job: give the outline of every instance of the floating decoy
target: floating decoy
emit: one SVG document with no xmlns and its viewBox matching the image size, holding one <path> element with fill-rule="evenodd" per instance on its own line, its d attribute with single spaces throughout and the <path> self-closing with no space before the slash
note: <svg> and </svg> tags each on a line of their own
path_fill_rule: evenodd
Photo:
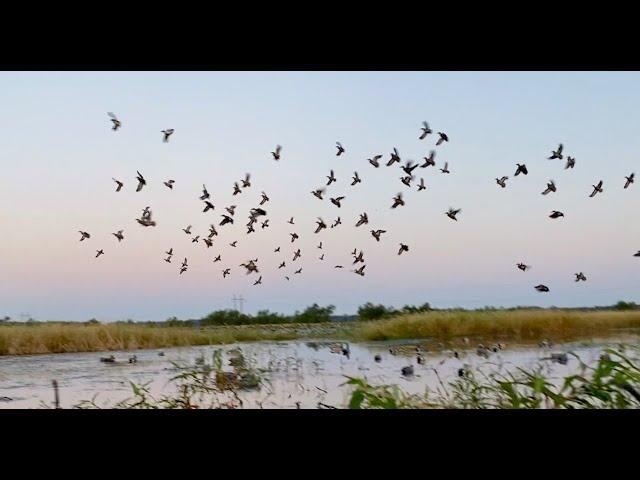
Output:
<svg viewBox="0 0 640 480">
<path fill-rule="evenodd" d="M 206 188 L 206 185 L 203 184 L 203 190 L 202 188 L 203 194 L 198 198 L 203 201 L 209 199 L 210 197 L 210 195 Z"/>
<path fill-rule="evenodd" d="M 626 181 L 624 187 L 624 189 L 627 189 L 634 181 L 635 173 L 631 173 L 628 177 L 625 176 Z"/>
<path fill-rule="evenodd" d="M 517 169 L 514 175 L 515 176 L 517 176 L 522 173 L 523 175 L 527 175 L 529 173 L 525 164 L 518 164 L 517 162 Z"/>
<path fill-rule="evenodd" d="M 138 184 L 136 189 L 136 193 L 137 192 L 141 191 L 144 186 L 146 185 L 146 181 L 139 171 L 137 171 L 137 175 L 136 179 L 138 180 Z"/>
<path fill-rule="evenodd" d="M 112 177 L 112 179 L 117 185 L 117 187 L 115 191 L 118 192 L 122 189 L 124 183 Z"/>
<path fill-rule="evenodd" d="M 393 152 L 390 154 L 391 156 L 390 160 L 387 162 L 387 166 L 391 166 L 394 163 L 399 163 L 401 160 L 398 152 L 396 148 L 394 146 Z"/>
<path fill-rule="evenodd" d="M 562 212 L 554 210 L 549 216 L 550 218 L 555 219 L 560 217 L 564 217 L 564 215 Z"/>
<path fill-rule="evenodd" d="M 280 160 L 280 154 L 282 147 L 279 145 L 277 145 L 275 149 L 275 151 L 271 152 L 273 156 L 274 160 Z"/>
<path fill-rule="evenodd" d="M 455 221 L 457 221 L 456 215 L 461 212 L 461 209 L 457 209 L 449 208 L 449 209 L 445 214 L 451 219 Z"/>
<path fill-rule="evenodd" d="M 548 292 L 550 291 L 548 287 L 542 284 L 541 284 L 534 287 L 537 291 L 542 292 Z"/>
<path fill-rule="evenodd" d="M 330 201 L 339 208 L 341 207 L 341 201 L 346 197 L 342 196 L 339 196 L 341 197 L 331 198 L 330 197 Z"/>
<path fill-rule="evenodd" d="M 408 252 L 409 250 L 409 246 L 402 243 L 400 243 L 400 247 L 398 253 L 398 255 L 400 255 L 404 252 Z"/>
<path fill-rule="evenodd" d="M 101 249 L 96 251 L 97 253 L 95 258 L 98 258 L 99 256 L 104 254 L 104 251 Z"/>
<path fill-rule="evenodd" d="M 101 362 L 106 363 L 115 363 L 116 360 L 114 356 L 112 355 L 108 356 L 110 357 L 101 357 L 100 360 Z"/>
<path fill-rule="evenodd" d="M 206 200 L 205 203 L 205 208 L 203 209 L 203 213 L 207 212 L 209 210 L 214 210 L 215 207 L 214 206 L 210 201 Z"/>
<path fill-rule="evenodd" d="M 541 193 L 542 195 L 546 195 L 551 192 L 556 192 L 556 188 L 555 184 L 553 180 L 550 180 L 547 184 L 547 188 L 542 192 Z"/>
<path fill-rule="evenodd" d="M 583 272 L 579 272 L 574 274 L 576 278 L 575 277 L 575 282 L 584 281 L 588 280 L 587 279 Z"/>
<path fill-rule="evenodd" d="M 374 358 L 375 362 L 379 363 L 380 361 L 381 363 L 382 358 L 380 354 L 376 354 Z"/>
<path fill-rule="evenodd" d="M 80 231 L 78 232 L 81 233 L 81 237 L 79 241 L 83 241 L 91 237 L 89 233 L 88 232 Z"/>
<path fill-rule="evenodd" d="M 414 375 L 414 367 L 411 365 L 409 366 L 402 367 L 401 372 L 403 376 L 410 376 Z"/>
<path fill-rule="evenodd" d="M 426 162 L 420 165 L 421 168 L 425 168 L 429 166 L 434 166 L 436 165 L 435 161 L 435 157 L 436 153 L 435 150 L 431 150 L 428 157 L 423 157 L 424 161 Z"/>
<path fill-rule="evenodd" d="M 397 208 L 399 206 L 403 206 L 406 204 L 405 203 L 402 197 L 402 193 L 401 192 L 396 195 L 398 196 L 393 197 L 393 203 L 391 207 L 393 209 Z"/>
<path fill-rule="evenodd" d="M 321 188 L 316 190 L 311 192 L 311 193 L 319 199 L 321 200 L 323 199 L 322 195 L 324 194 L 325 190 L 324 188 Z"/>
<path fill-rule="evenodd" d="M 429 127 L 428 123 L 425 121 L 422 122 L 423 127 L 421 127 L 422 132 L 418 139 L 422 140 L 425 139 L 427 136 L 428 135 L 432 133 L 432 131 Z"/>
<path fill-rule="evenodd" d="M 436 146 L 438 146 L 442 144 L 443 142 L 447 142 L 449 141 L 448 137 L 445 133 L 439 132 L 438 133 L 439 137 L 440 137 L 436 143 Z"/>
<path fill-rule="evenodd" d="M 594 197 L 597 193 L 602 193 L 603 191 L 603 187 L 602 189 L 603 183 L 603 182 L 601 179 L 597 185 L 592 185 L 593 189 L 594 188 L 593 192 L 589 195 L 590 198 Z"/>
<path fill-rule="evenodd" d="M 173 189 L 173 186 L 175 182 L 174 180 L 170 180 L 163 182 L 165 186 L 166 186 L 170 189 Z"/>
<path fill-rule="evenodd" d="M 422 355 L 418 354 L 416 359 L 418 364 L 421 365 L 423 365 L 425 363 L 425 359 L 424 358 Z"/>
<path fill-rule="evenodd" d="M 137 357 L 138 356 L 134 355 L 130 357 L 129 358 L 129 363 L 132 364 L 137 363 Z"/>
<path fill-rule="evenodd" d="M 107 114 L 110 118 L 112 120 L 110 120 L 113 124 L 112 129 L 113 131 L 117 131 L 121 126 L 121 121 L 117 118 L 115 114 L 111 112 L 107 112 Z"/>
<path fill-rule="evenodd" d="M 163 138 L 163 142 L 165 142 L 165 143 L 169 141 L 169 137 L 174 133 L 174 129 L 172 128 L 164 130 L 160 131 L 164 134 Z"/>
<path fill-rule="evenodd" d="M 552 150 L 552 155 L 549 157 L 548 158 L 549 160 L 556 159 L 563 159 L 562 151 L 563 149 L 563 145 L 561 144 L 559 144 L 558 149 L 555 151 Z"/>
<path fill-rule="evenodd" d="M 165 356 L 165 353 L 161 351 L 161 352 L 158 353 L 158 356 L 163 357 Z"/>
<path fill-rule="evenodd" d="M 504 188 L 506 187 L 506 180 L 510 177 L 506 176 L 502 176 L 501 178 L 497 178 L 495 179 L 497 184 L 501 187 Z"/>
<path fill-rule="evenodd" d="M 357 171 L 355 171 L 354 174 L 353 178 L 352 176 L 352 181 L 351 186 L 353 186 L 357 184 L 357 183 L 361 183 L 362 180 L 360 178 Z"/>
<path fill-rule="evenodd" d="M 246 188 L 251 187 L 250 178 L 250 173 L 246 173 L 245 176 L 245 177 L 242 181 L 241 179 L 242 187 L 242 188 Z"/>
<path fill-rule="evenodd" d="M 263 205 L 265 203 L 269 201 L 269 197 L 266 195 L 264 191 L 262 192 L 261 193 L 261 200 L 259 205 Z"/>
<path fill-rule="evenodd" d="M 379 242 L 380 241 L 380 237 L 382 233 L 386 233 L 386 230 L 383 230 L 379 229 L 377 230 L 371 230 L 371 233 L 374 238 Z"/>
<path fill-rule="evenodd" d="M 525 271 L 531 268 L 530 266 L 523 263 L 518 263 L 516 267 L 522 271 Z"/>
<path fill-rule="evenodd" d="M 326 229 L 327 227 L 327 226 L 323 220 L 321 219 L 323 218 L 318 217 L 317 226 L 316 230 L 315 231 L 316 234 L 320 232 L 322 229 Z"/>
<path fill-rule="evenodd" d="M 376 155 L 372 158 L 367 161 L 372 165 L 377 168 L 379 167 L 379 161 L 382 157 L 382 155 Z"/>
<path fill-rule="evenodd" d="M 118 242 L 122 241 L 124 238 L 123 234 L 123 230 L 120 230 L 115 233 L 111 233 L 118 239 Z"/>
<path fill-rule="evenodd" d="M 359 215 L 360 218 L 359 219 L 355 226 L 358 227 L 364 224 L 368 224 L 368 216 L 366 212 L 364 213 Z"/>
<path fill-rule="evenodd" d="M 340 142 L 336 142 L 336 146 L 337 150 L 336 156 L 340 156 L 341 154 L 345 152 L 345 150 L 341 144 Z"/>
<path fill-rule="evenodd" d="M 426 189 L 426 185 L 425 185 L 423 177 L 422 179 L 421 177 L 420 182 L 418 185 L 418 191 L 421 191 Z"/>
<path fill-rule="evenodd" d="M 567 160 L 565 167 L 565 170 L 570 168 L 573 169 L 575 165 L 575 158 L 568 155 Z"/>
</svg>

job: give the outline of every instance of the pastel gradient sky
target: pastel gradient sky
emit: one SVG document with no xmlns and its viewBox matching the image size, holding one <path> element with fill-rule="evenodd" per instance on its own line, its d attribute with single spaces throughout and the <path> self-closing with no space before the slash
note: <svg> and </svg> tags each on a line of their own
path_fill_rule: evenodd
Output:
<svg viewBox="0 0 640 480">
<path fill-rule="evenodd" d="M 337 313 L 352 313 L 366 300 L 397 306 L 427 302 L 439 307 L 499 305 L 582 306 L 609 304 L 621 299 L 640 300 L 640 260 L 632 256 L 640 247 L 640 184 L 623 191 L 624 176 L 637 169 L 640 146 L 640 74 L 632 72 L 3 72 L 0 76 L 1 136 L 0 239 L 0 315 L 29 314 L 40 320 L 87 320 L 196 318 L 218 308 L 230 308 L 232 294 L 244 295 L 246 312 L 268 309 L 289 314 L 314 302 L 337 305 Z M 433 148 L 436 139 L 418 140 L 422 120 L 450 136 L 450 143 L 436 148 L 438 168 L 447 160 L 452 174 L 447 176 L 432 168 L 418 169 L 417 178 L 424 177 L 428 189 L 420 193 L 401 184 L 398 166 L 373 169 L 365 159 L 398 148 L 403 160 L 419 160 Z M 224 206 L 238 204 L 234 227 L 221 227 L 213 249 L 192 242 L 180 229 L 192 223 L 195 234 L 206 235 L 209 223 L 218 223 Z M 266 205 L 271 227 L 246 237 L 244 226 L 249 208 L 257 206 L 262 189 L 272 198 Z M 341 209 L 313 197 L 309 191 L 323 185 L 332 167 L 339 181 L 327 193 L 347 196 Z M 256 287 L 237 265 L 258 256 L 264 284 Z M 546 159 L 559 142 L 578 161 L 574 170 L 564 171 L 564 162 Z M 350 273 L 351 249 L 363 249 L 367 265 L 365 278 Z M 516 162 L 528 164 L 529 176 L 509 179 L 507 189 L 499 189 L 493 178 L 514 173 Z M 340 214 L 344 225 L 313 235 L 317 215 L 331 222 Z M 159 226 L 145 229 L 134 221 L 148 204 Z M 232 198 L 232 184 L 251 171 L 253 187 Z M 199 197 L 205 182 L 217 209 L 204 215 Z M 114 111 L 124 123 L 120 131 L 112 132 L 106 112 Z M 353 228 L 360 212 L 369 212 L 370 228 Z M 392 197 L 402 190 L 407 206 L 391 211 Z M 136 169 L 148 179 L 143 192 L 134 192 Z M 604 179 L 604 194 L 589 199 L 591 184 Z M 456 224 L 443 215 L 449 206 L 463 208 Z M 555 179 L 559 192 L 546 196 L 540 195 L 548 179 Z M 269 152 L 278 144 L 283 145 L 282 162 L 273 161 Z M 389 231 L 377 244 L 368 231 L 374 227 Z M 565 212 L 566 218 L 554 222 L 547 217 L 553 208 Z M 171 265 L 163 262 L 163 252 L 172 246 L 176 254 Z M 171 141 L 163 144 L 160 129 L 175 128 Z M 352 171 L 357 170 L 364 182 L 354 187 L 349 186 Z M 112 176 L 125 181 L 124 191 L 115 194 Z M 583 270 L 589 281 L 577 285 L 572 274 Z M 341 141 L 348 152 L 337 159 L 334 142 Z M 189 272 L 178 276 L 179 262 L 187 256 Z M 534 266 L 524 274 L 514 267 L 519 260 Z M 78 230 L 89 230 L 93 238 L 80 244 Z M 125 240 L 119 245 L 111 233 L 124 228 Z M 396 255 L 400 241 L 410 245 L 409 254 Z M 532 287 L 544 282 L 552 291 L 541 295 Z M 293 247 L 301 247 L 303 258 L 292 264 Z M 161 183 L 170 178 L 177 180 L 172 192 Z M 292 247 L 288 234 L 295 230 L 301 237 Z M 230 266 L 232 275 L 223 281 L 221 270 Z M 94 259 L 97 248 L 104 248 L 105 256 Z M 285 223 L 290 216 L 297 218 L 295 227 Z M 275 269 L 283 258 L 288 268 Z M 315 247 L 321 239 L 325 247 L 322 252 Z M 238 249 L 226 246 L 237 238 Z M 302 265 L 302 276 L 291 273 Z M 223 262 L 211 262 L 219 252 Z"/>
</svg>

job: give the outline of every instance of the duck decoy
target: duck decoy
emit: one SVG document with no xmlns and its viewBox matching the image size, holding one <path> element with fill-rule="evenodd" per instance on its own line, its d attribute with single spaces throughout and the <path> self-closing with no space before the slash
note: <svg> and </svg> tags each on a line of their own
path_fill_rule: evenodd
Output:
<svg viewBox="0 0 640 480">
<path fill-rule="evenodd" d="M 565 353 L 551 353 L 550 357 L 549 358 L 553 361 L 560 364 L 565 365 L 568 363 L 568 355 Z"/>
<path fill-rule="evenodd" d="M 130 357 L 129 358 L 129 363 L 132 364 L 137 363 L 137 357 L 138 356 L 134 355 Z"/>
<path fill-rule="evenodd" d="M 414 374 L 414 369 L 413 365 L 409 365 L 409 366 L 402 367 L 401 372 L 403 376 L 413 376 Z"/>
<path fill-rule="evenodd" d="M 375 362 L 379 363 L 380 361 L 381 363 L 382 358 L 380 354 L 376 354 L 374 357 Z"/>
<path fill-rule="evenodd" d="M 425 121 L 423 121 L 422 124 L 423 125 L 421 128 L 422 132 L 418 139 L 422 140 L 425 139 L 427 136 L 428 135 L 432 133 L 432 131 L 429 127 L 428 123 Z"/>
</svg>

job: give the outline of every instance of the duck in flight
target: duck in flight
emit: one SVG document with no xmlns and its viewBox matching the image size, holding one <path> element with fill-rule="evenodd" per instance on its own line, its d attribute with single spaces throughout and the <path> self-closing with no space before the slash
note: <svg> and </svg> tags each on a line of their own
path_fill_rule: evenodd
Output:
<svg viewBox="0 0 640 480">
<path fill-rule="evenodd" d="M 400 168 L 407 174 L 405 175 L 411 176 L 413 171 L 414 170 L 420 166 L 418 164 L 414 164 L 412 160 L 408 160 L 406 164 Z"/>
<path fill-rule="evenodd" d="M 152 220 L 152 213 L 150 209 L 149 211 L 149 207 L 146 207 L 144 211 L 143 210 L 142 218 L 135 220 L 141 225 L 146 227 L 151 226 L 156 226 L 156 222 Z"/>
<path fill-rule="evenodd" d="M 289 221 L 286 223 L 292 224 L 293 226 L 294 222 L 294 217 L 291 217 Z"/>
<path fill-rule="evenodd" d="M 317 247 L 318 249 L 322 249 L 323 245 L 323 243 L 321 240 L 319 244 Z"/>
<path fill-rule="evenodd" d="M 227 275 L 230 275 L 230 268 L 227 268 L 223 270 L 222 275 L 223 273 L 223 278 L 226 278 Z"/>
<path fill-rule="evenodd" d="M 337 150 L 336 156 L 340 156 L 341 154 L 345 153 L 345 149 L 343 147 L 340 142 L 336 142 L 336 146 Z"/>
<path fill-rule="evenodd" d="M 224 214 L 220 216 L 224 217 L 223 218 L 221 222 L 220 221 L 219 226 L 223 226 L 228 223 L 234 224 L 233 223 L 233 218 L 227 215 Z"/>
<path fill-rule="evenodd" d="M 235 212 L 236 205 L 232 205 L 224 209 L 232 216 L 234 216 Z"/>
<path fill-rule="evenodd" d="M 215 263 L 221 261 L 221 256 L 220 254 L 214 258 L 213 262 Z"/>
<path fill-rule="evenodd" d="M 428 135 L 432 133 L 432 131 L 426 121 L 423 121 L 422 124 L 423 125 L 421 128 L 422 132 L 420 136 L 419 137 L 420 140 L 424 140 L 427 136 Z"/>
<path fill-rule="evenodd" d="M 594 189 L 590 195 L 589 196 L 590 198 L 594 197 L 597 193 L 602 193 L 603 191 L 603 187 L 602 189 L 603 183 L 603 182 L 601 179 L 597 185 L 592 185 L 592 186 Z"/>
<path fill-rule="evenodd" d="M 400 255 L 404 252 L 408 252 L 409 250 L 409 249 L 408 245 L 401 243 L 400 242 L 400 247 L 398 253 L 398 255 Z"/>
<path fill-rule="evenodd" d="M 230 246 L 235 248 L 237 245 L 237 241 L 238 240 L 234 241 L 229 244 Z"/>
<path fill-rule="evenodd" d="M 624 187 L 624 189 L 627 189 L 634 181 L 635 173 L 631 173 L 628 177 L 625 176 L 626 181 Z"/>
<path fill-rule="evenodd" d="M 210 196 L 209 192 L 208 192 L 205 184 L 203 184 L 203 186 L 202 190 L 203 194 L 199 197 L 202 201 L 206 200 L 210 198 Z"/>
<path fill-rule="evenodd" d="M 297 239 L 299 238 L 298 234 L 294 232 L 295 233 L 290 233 L 291 239 L 291 243 L 292 243 Z"/>
<path fill-rule="evenodd" d="M 565 167 L 565 170 L 570 168 L 573 169 L 575 165 L 575 158 L 568 155 L 567 160 Z"/>
<path fill-rule="evenodd" d="M 264 191 L 260 193 L 262 197 L 259 206 L 260 204 L 260 206 L 269 201 L 269 198 Z"/>
<path fill-rule="evenodd" d="M 330 197 L 330 201 L 339 208 L 341 207 L 341 201 L 346 197 L 342 196 L 339 196 L 341 197 L 331 198 Z"/>
<path fill-rule="evenodd" d="M 518 263 L 517 266 L 518 269 L 524 272 L 525 271 L 531 268 L 530 266 L 523 263 Z"/>
<path fill-rule="evenodd" d="M 382 155 L 376 155 L 372 158 L 367 160 L 369 161 L 368 162 L 376 168 L 380 167 L 379 166 L 379 161 L 382 157 Z"/>
<path fill-rule="evenodd" d="M 268 227 L 269 225 L 269 219 L 267 219 L 263 222 L 261 222 L 261 228 L 263 229 Z"/>
<path fill-rule="evenodd" d="M 245 177 L 242 181 L 241 179 L 242 187 L 242 188 L 246 188 L 251 187 L 250 178 L 250 173 L 246 173 L 245 176 Z"/>
<path fill-rule="evenodd" d="M 330 174 L 328 177 L 327 175 L 328 181 L 326 185 L 328 186 L 332 183 L 336 182 L 336 177 L 335 179 L 334 171 L 332 170 L 330 170 Z"/>
<path fill-rule="evenodd" d="M 445 162 L 444 166 L 445 167 L 439 170 L 444 174 L 449 174 L 450 172 L 448 168 L 448 162 Z"/>
<path fill-rule="evenodd" d="M 174 255 L 173 254 L 173 250 L 171 247 L 170 250 L 164 253 L 170 256 Z"/>
<path fill-rule="evenodd" d="M 323 195 L 325 191 L 324 187 L 311 192 L 314 196 L 321 200 L 323 200 L 322 194 Z"/>
<path fill-rule="evenodd" d="M 300 249 L 297 249 L 294 253 L 293 261 L 294 261 L 301 256 L 301 253 Z"/>
<path fill-rule="evenodd" d="M 189 226 L 181 230 L 186 233 L 184 234 L 190 235 L 191 233 L 191 231 L 192 225 L 188 225 Z"/>
<path fill-rule="evenodd" d="M 324 252 L 319 258 L 319 260 L 322 260 L 320 261 L 324 260 Z"/>
<path fill-rule="evenodd" d="M 405 203 L 402 197 L 402 193 L 398 193 L 393 199 L 393 203 L 391 207 L 393 209 L 397 208 L 399 206 L 403 206 L 406 204 Z"/>
<path fill-rule="evenodd" d="M 192 240 L 192 243 L 198 243 L 199 239 L 199 236 L 195 236 Z"/>
<path fill-rule="evenodd" d="M 97 253 L 95 258 L 97 258 L 105 253 L 104 252 L 102 249 L 96 251 Z"/>
<path fill-rule="evenodd" d="M 368 216 L 366 212 L 359 215 L 359 217 L 360 217 L 358 221 L 355 225 L 357 227 L 358 227 L 364 224 L 368 224 Z"/>
<path fill-rule="evenodd" d="M 262 276 L 260 276 L 253 284 L 254 286 L 257 285 L 262 284 Z"/>
<path fill-rule="evenodd" d="M 549 160 L 556 159 L 563 159 L 562 150 L 563 152 L 563 145 L 561 144 L 559 144 L 558 149 L 554 151 L 552 149 L 552 155 L 549 157 L 548 158 Z"/>
<path fill-rule="evenodd" d="M 146 185 L 146 181 L 139 171 L 137 171 L 137 175 L 136 179 L 138 180 L 138 184 L 136 189 L 136 193 L 137 192 L 141 191 L 144 186 Z"/>
<path fill-rule="evenodd" d="M 361 276 L 363 276 L 365 275 L 364 270 L 366 266 L 367 265 L 363 265 L 357 269 L 353 270 L 353 272 Z"/>
<path fill-rule="evenodd" d="M 331 228 L 334 228 L 342 223 L 340 217 L 336 217 L 338 218 L 331 224 Z"/>
<path fill-rule="evenodd" d="M 327 226 L 323 220 L 321 219 L 323 218 L 318 217 L 318 221 L 316 221 L 317 225 L 317 227 L 314 233 L 319 233 L 322 229 L 326 229 L 327 227 Z"/>
<path fill-rule="evenodd" d="M 507 176 L 502 176 L 501 178 L 497 178 L 495 179 L 497 184 L 501 187 L 504 188 L 506 187 L 506 179 L 507 181 L 509 177 Z"/>
<path fill-rule="evenodd" d="M 281 157 L 280 154 L 282 147 L 279 145 L 277 145 L 274 151 L 271 152 L 275 161 L 280 160 Z"/>
<path fill-rule="evenodd" d="M 209 210 L 214 210 L 215 207 L 214 206 L 210 201 L 206 200 L 205 203 L 205 208 L 203 209 L 203 213 L 207 212 Z"/>
<path fill-rule="evenodd" d="M 421 168 L 425 168 L 429 166 L 434 166 L 436 165 L 435 161 L 435 157 L 436 153 L 434 150 L 431 150 L 428 157 L 423 157 L 424 161 L 426 162 L 420 165 Z"/>
<path fill-rule="evenodd" d="M 413 176 L 404 176 L 406 177 L 401 177 L 401 182 L 407 186 L 410 187 L 411 185 L 411 181 L 413 180 Z"/>
<path fill-rule="evenodd" d="M 587 279 L 583 272 L 579 272 L 574 274 L 576 278 L 575 277 L 575 282 L 586 281 Z"/>
<path fill-rule="evenodd" d="M 180 275 L 187 271 L 187 267 L 186 266 L 182 266 L 180 269 L 179 273 Z"/>
<path fill-rule="evenodd" d="M 354 174 L 353 178 L 352 176 L 352 181 L 351 186 L 353 186 L 359 183 L 361 183 L 362 180 L 361 179 L 359 176 L 357 171 L 355 171 Z"/>
<path fill-rule="evenodd" d="M 203 240 L 207 247 L 208 248 L 212 247 L 213 245 L 213 241 L 209 238 L 204 238 Z"/>
<path fill-rule="evenodd" d="M 275 250 L 274 248 L 274 253 L 276 253 L 280 252 L 280 247 L 278 246 Z"/>
<path fill-rule="evenodd" d="M 426 186 L 424 182 L 424 178 L 422 178 L 421 177 L 420 182 L 418 185 L 418 191 L 421 191 L 426 189 Z"/>
<path fill-rule="evenodd" d="M 438 146 L 442 144 L 444 142 L 448 142 L 449 140 L 448 136 L 444 133 L 442 132 L 438 132 L 439 137 L 440 137 L 436 143 L 436 146 Z"/>
<path fill-rule="evenodd" d="M 550 193 L 551 192 L 556 192 L 556 188 L 555 184 L 553 180 L 550 180 L 547 184 L 547 188 L 542 192 L 541 193 L 542 195 L 546 195 Z"/>
<path fill-rule="evenodd" d="M 120 230 L 115 233 L 111 233 L 118 239 L 118 242 L 122 241 L 124 238 L 123 234 L 123 230 Z"/>
<path fill-rule="evenodd" d="M 163 133 L 163 142 L 165 142 L 165 143 L 169 141 L 169 137 L 174 133 L 174 129 L 172 128 L 170 129 L 162 130 L 161 133 Z"/>
<path fill-rule="evenodd" d="M 401 160 L 398 152 L 396 148 L 394 146 L 393 152 L 389 155 L 391 155 L 390 160 L 386 163 L 388 164 L 385 165 L 390 166 L 395 163 L 399 163 Z"/>
<path fill-rule="evenodd" d="M 364 259 L 363 252 L 361 249 L 360 252 L 359 251 L 358 255 L 354 255 L 354 259 L 353 264 L 360 263 L 358 262 L 364 263 Z"/>
<path fill-rule="evenodd" d="M 301 268 L 295 271 L 294 270 L 294 274 L 301 274 L 302 270 L 302 266 Z"/>
<path fill-rule="evenodd" d="M 171 263 L 171 258 L 173 257 L 169 256 L 163 260 L 166 261 L 164 262 Z"/>
<path fill-rule="evenodd" d="M 542 284 L 541 284 L 534 287 L 537 291 L 542 292 L 548 292 L 550 291 L 548 287 Z"/>
<path fill-rule="evenodd" d="M 115 191 L 118 192 L 122 189 L 124 183 L 112 177 L 112 179 L 117 185 L 117 187 Z"/>
<path fill-rule="evenodd" d="M 564 217 L 564 215 L 563 213 L 559 211 L 553 210 L 549 217 L 553 219 L 556 219 L 560 217 Z"/>
<path fill-rule="evenodd" d="M 378 243 L 380 240 L 380 238 L 381 234 L 386 233 L 386 230 L 383 230 L 380 229 L 376 230 L 371 230 L 371 233 L 372 235 L 376 240 Z"/>
<path fill-rule="evenodd" d="M 455 221 L 457 221 L 456 215 L 460 213 L 461 211 L 461 209 L 457 209 L 449 208 L 449 209 L 446 213 L 447 216 L 451 219 Z"/>
<path fill-rule="evenodd" d="M 234 182 L 234 187 L 233 196 L 234 196 L 242 192 L 237 182 Z"/>
<path fill-rule="evenodd" d="M 528 170 L 527 169 L 526 164 L 518 164 L 517 162 L 517 169 L 515 172 L 514 176 L 517 176 L 522 173 L 523 175 L 527 175 L 528 174 Z"/>
<path fill-rule="evenodd" d="M 170 189 L 173 189 L 173 186 L 175 182 L 175 180 L 170 180 L 163 182 L 165 186 L 166 186 Z"/>
<path fill-rule="evenodd" d="M 285 266 L 285 261 L 282 261 L 280 265 L 279 264 L 278 269 L 284 268 L 286 265 Z"/>
<path fill-rule="evenodd" d="M 79 241 L 83 241 L 91 237 L 89 233 L 84 231 L 79 231 L 80 234 L 81 232 L 81 237 Z"/>
<path fill-rule="evenodd" d="M 117 131 L 121 126 L 122 125 L 121 121 L 117 118 L 115 114 L 111 112 L 107 112 L 107 113 L 110 118 L 110 120 L 113 124 L 112 129 L 113 131 Z"/>
</svg>

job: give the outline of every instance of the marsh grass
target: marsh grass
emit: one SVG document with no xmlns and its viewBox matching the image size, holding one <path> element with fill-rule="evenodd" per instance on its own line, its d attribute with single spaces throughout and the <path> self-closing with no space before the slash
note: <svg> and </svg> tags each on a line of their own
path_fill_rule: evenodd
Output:
<svg viewBox="0 0 640 480">
<path fill-rule="evenodd" d="M 598 335 L 612 334 L 625 329 L 640 329 L 640 311 L 619 312 L 615 311 L 602 311 L 592 312 L 553 310 L 519 310 L 515 311 L 437 311 L 399 316 L 390 319 L 371 322 L 360 322 L 357 329 L 353 332 L 354 340 L 377 341 L 419 338 L 432 338 L 442 340 L 450 340 L 466 337 L 485 337 L 493 340 L 534 341 L 549 339 L 557 342 Z"/>
</svg>

